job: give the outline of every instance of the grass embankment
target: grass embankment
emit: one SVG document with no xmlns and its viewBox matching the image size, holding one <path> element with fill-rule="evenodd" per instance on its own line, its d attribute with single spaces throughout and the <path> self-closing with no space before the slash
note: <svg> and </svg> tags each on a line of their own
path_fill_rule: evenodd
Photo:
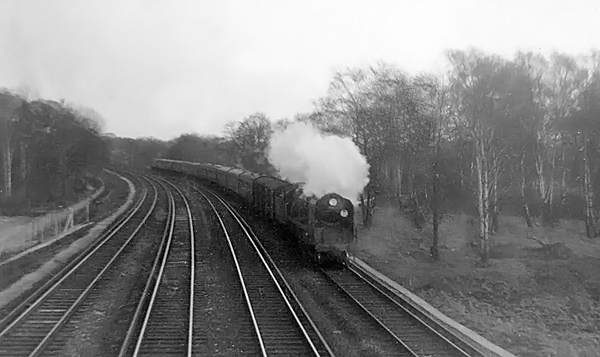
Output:
<svg viewBox="0 0 600 357">
<path fill-rule="evenodd" d="M 380 271 L 414 292 L 447 315 L 496 344 L 519 356 L 530 357 L 554 356 L 561 357 L 583 357 L 600 356 L 600 239 L 592 240 L 585 238 L 583 225 L 572 221 L 564 221 L 556 228 L 535 227 L 529 232 L 523 220 L 515 217 L 503 217 L 498 235 L 491 238 L 490 260 L 488 266 L 482 267 L 479 261 L 478 252 L 468 244 L 477 234 L 477 227 L 471 217 L 461 214 L 448 215 L 440 227 L 441 260 L 435 263 L 429 255 L 432 234 L 431 227 L 421 230 L 413 228 L 408 218 L 393 208 L 380 208 L 375 212 L 373 228 L 359 230 L 359 240 L 352 249 L 354 253 Z M 551 244 L 558 243 L 551 249 L 544 249 L 538 242 L 527 238 L 528 233 Z"/>
</svg>

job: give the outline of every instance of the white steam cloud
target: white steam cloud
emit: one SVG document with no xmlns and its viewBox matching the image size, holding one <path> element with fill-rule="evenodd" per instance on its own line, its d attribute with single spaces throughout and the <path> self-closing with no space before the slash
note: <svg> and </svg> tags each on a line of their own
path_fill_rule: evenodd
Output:
<svg viewBox="0 0 600 357">
<path fill-rule="evenodd" d="M 303 181 L 304 194 L 320 197 L 325 194 L 335 192 L 347 198 L 356 204 L 358 196 L 369 181 L 369 166 L 364 156 L 350 139 L 331 135 L 326 135 L 309 124 L 297 122 L 290 125 L 284 130 L 276 131 L 271 138 L 268 156 L 269 161 L 278 171 L 282 178 L 294 183 Z"/>
</svg>

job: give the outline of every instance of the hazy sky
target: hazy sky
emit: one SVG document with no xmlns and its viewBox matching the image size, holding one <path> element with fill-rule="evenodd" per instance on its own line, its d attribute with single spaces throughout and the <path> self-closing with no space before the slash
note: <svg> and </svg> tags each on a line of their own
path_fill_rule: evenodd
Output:
<svg viewBox="0 0 600 357">
<path fill-rule="evenodd" d="M 24 87 L 44 98 L 63 99 L 96 109 L 106 120 L 105 131 L 122 136 L 153 136 L 167 140 L 185 132 L 221 134 L 225 123 L 262 111 L 274 120 L 311 110 L 313 100 L 325 95 L 334 71 L 383 61 L 395 64 L 409 72 L 445 70 L 445 49 L 467 49 L 469 45 L 510 58 L 518 50 L 530 50 L 547 54 L 554 50 L 574 54 L 586 53 L 593 48 L 600 48 L 600 0 L 511 0 L 363 1 L 225 0 L 203 1 L 152 0 L 86 1 L 0 0 L 0 87 Z"/>
</svg>

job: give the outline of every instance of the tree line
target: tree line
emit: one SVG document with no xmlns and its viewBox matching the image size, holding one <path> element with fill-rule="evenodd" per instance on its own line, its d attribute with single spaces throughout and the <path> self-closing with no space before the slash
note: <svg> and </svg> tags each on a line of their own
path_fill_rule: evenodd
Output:
<svg viewBox="0 0 600 357">
<path fill-rule="evenodd" d="M 331 79 L 327 95 L 315 101 L 314 109 L 308 113 L 300 113 L 291 119 L 270 120 L 263 112 L 226 125 L 223 138 L 186 134 L 164 145 L 159 155 L 170 158 L 210 162 L 272 174 L 274 170 L 266 159 L 269 138 L 275 129 L 296 121 L 310 122 L 327 132 L 352 138 L 370 164 L 370 182 L 361 196 L 364 224 L 369 225 L 374 197 L 411 209 L 418 225 L 428 221 L 433 225 L 434 239 L 432 254 L 437 257 L 438 227 L 444 212 L 459 208 L 476 216 L 479 227 L 478 245 L 483 261 L 488 259 L 490 235 L 497 233 L 500 213 L 520 215 L 529 227 L 539 224 L 552 226 L 564 218 L 585 220 L 587 236 L 592 238 L 600 236 L 600 51 L 579 58 L 556 52 L 547 57 L 539 54 L 519 52 L 511 60 L 472 49 L 449 51 L 445 53 L 451 70 L 443 75 L 424 74 L 410 75 L 393 65 L 384 62 L 367 68 L 351 68 L 335 73 Z"/>
<path fill-rule="evenodd" d="M 97 173 L 110 159 L 108 146 L 101 136 L 101 117 L 93 110 L 50 100 L 28 100 L 23 96 L 7 90 L 0 90 L 0 163 L 2 170 L 0 177 L 0 215 L 28 214 L 35 210 L 50 209 L 76 201 L 81 193 L 85 191 L 88 184 L 86 177 Z"/>
<path fill-rule="evenodd" d="M 323 127 L 352 137 L 372 166 L 371 179 L 367 194 L 382 194 L 401 200 L 408 200 L 432 218 L 435 240 L 441 212 L 448 205 L 472 210 L 478 219 L 482 259 L 487 260 L 489 249 L 489 235 L 497 232 L 500 210 L 521 214 L 529 228 L 537 221 L 551 226 L 561 218 L 577 218 L 585 220 L 587 236 L 591 238 L 599 236 L 600 184 L 600 52 L 594 52 L 590 56 L 577 58 L 555 52 L 548 58 L 538 54 L 518 52 L 512 60 L 474 50 L 447 52 L 447 58 L 452 68 L 446 76 L 424 75 L 408 76 L 396 67 L 384 64 L 365 69 L 349 69 L 334 76 L 327 97 L 320 99 L 311 118 Z"/>
</svg>

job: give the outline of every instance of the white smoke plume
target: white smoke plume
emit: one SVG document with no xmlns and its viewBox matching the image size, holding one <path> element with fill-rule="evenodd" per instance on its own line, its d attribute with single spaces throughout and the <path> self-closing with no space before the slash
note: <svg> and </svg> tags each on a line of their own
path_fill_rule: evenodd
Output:
<svg viewBox="0 0 600 357">
<path fill-rule="evenodd" d="M 268 160 L 278 171 L 282 178 L 294 183 L 303 182 L 304 194 L 320 197 L 325 194 L 335 192 L 350 200 L 356 205 L 359 194 L 368 183 L 369 165 L 356 146 L 350 139 L 325 134 L 310 124 L 299 122 L 289 125 L 286 129 L 275 132 L 271 137 L 268 155 Z"/>
</svg>

